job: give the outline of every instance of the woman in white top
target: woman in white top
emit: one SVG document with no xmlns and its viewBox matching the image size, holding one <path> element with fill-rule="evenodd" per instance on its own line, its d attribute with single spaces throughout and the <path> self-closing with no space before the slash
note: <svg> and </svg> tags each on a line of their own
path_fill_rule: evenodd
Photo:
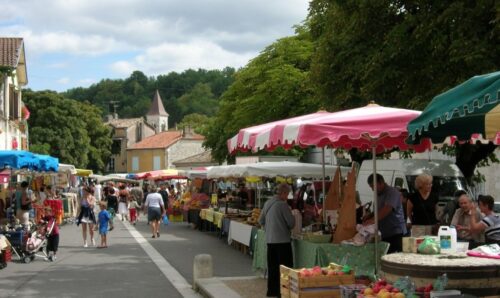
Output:
<svg viewBox="0 0 500 298">
<path fill-rule="evenodd" d="M 165 215 L 165 210 L 163 200 L 161 194 L 158 193 L 156 185 L 150 185 L 150 191 L 147 196 L 144 205 L 144 212 L 146 215 L 146 209 L 149 223 L 150 221 L 152 232 L 152 238 L 159 238 L 160 236 L 159 230 L 160 226 L 160 222 L 163 215 Z"/>
<path fill-rule="evenodd" d="M 83 186 L 83 196 L 81 200 L 80 207 L 80 212 L 77 221 L 77 225 L 82 224 L 82 234 L 84 242 L 84 247 L 88 247 L 87 240 L 87 231 L 88 229 L 91 242 L 92 246 L 95 246 L 94 234 L 94 230 L 93 228 L 96 223 L 95 215 L 93 210 L 96 202 L 93 193 L 93 189 L 89 186 Z"/>
</svg>

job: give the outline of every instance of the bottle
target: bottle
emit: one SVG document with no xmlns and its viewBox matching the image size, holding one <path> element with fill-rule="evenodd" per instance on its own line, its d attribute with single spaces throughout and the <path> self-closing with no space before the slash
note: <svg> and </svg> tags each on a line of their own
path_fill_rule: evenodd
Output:
<svg viewBox="0 0 500 298">
<path fill-rule="evenodd" d="M 454 227 L 444 226 L 440 226 L 438 234 L 439 241 L 440 243 L 441 253 L 446 254 L 455 253 L 457 249 L 457 235 L 456 230 Z"/>
</svg>

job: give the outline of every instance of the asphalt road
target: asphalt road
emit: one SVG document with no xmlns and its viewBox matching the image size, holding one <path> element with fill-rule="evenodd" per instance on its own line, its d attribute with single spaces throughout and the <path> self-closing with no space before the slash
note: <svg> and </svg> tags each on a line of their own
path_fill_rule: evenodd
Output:
<svg viewBox="0 0 500 298">
<path fill-rule="evenodd" d="M 57 262 L 47 262 L 40 258 L 28 264 L 21 263 L 16 261 L 8 263 L 8 267 L 0 271 L 0 297 L 148 297 L 160 295 L 167 297 L 200 297 L 191 288 L 194 256 L 204 253 L 212 255 L 214 264 L 214 275 L 219 277 L 254 276 L 251 267 L 252 259 L 228 245 L 225 239 L 219 238 L 216 233 L 195 231 L 188 223 L 171 223 L 168 227 L 162 226 L 161 238 L 152 239 L 149 225 L 142 221 L 135 226 L 116 221 L 114 230 L 109 233 L 108 249 L 99 249 L 92 247 L 84 248 L 80 228 L 73 224 L 61 225 L 60 247 Z"/>
</svg>

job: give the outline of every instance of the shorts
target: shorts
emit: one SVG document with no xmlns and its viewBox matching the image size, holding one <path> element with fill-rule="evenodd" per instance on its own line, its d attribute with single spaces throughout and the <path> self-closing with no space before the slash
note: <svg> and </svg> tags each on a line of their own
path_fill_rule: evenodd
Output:
<svg viewBox="0 0 500 298">
<path fill-rule="evenodd" d="M 108 232 L 108 227 L 107 225 L 105 226 L 100 226 L 99 229 L 99 234 L 102 235 L 106 235 Z"/>
<path fill-rule="evenodd" d="M 157 207 L 149 207 L 148 210 L 148 220 L 149 222 L 153 221 L 157 221 L 161 220 L 161 208 Z"/>
</svg>

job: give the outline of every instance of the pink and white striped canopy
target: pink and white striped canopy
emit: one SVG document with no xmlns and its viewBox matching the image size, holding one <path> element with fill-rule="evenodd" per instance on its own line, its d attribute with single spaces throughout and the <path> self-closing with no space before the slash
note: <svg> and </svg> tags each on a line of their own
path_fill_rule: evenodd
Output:
<svg viewBox="0 0 500 298">
<path fill-rule="evenodd" d="M 305 147 L 309 146 L 342 148 L 346 149 L 355 148 L 362 150 L 371 150 L 374 145 L 378 153 L 396 147 L 402 150 L 413 149 L 420 153 L 431 147 L 429 142 L 411 146 L 404 142 L 408 135 L 407 123 L 417 117 L 422 112 L 412 110 L 383 107 L 376 104 L 370 104 L 364 107 L 332 113 L 320 112 L 303 116 L 273 122 L 240 130 L 239 134 L 227 141 L 229 152 L 249 150 L 257 151 L 261 149 L 272 150 L 277 147 L 289 148 L 295 146 Z"/>
</svg>

